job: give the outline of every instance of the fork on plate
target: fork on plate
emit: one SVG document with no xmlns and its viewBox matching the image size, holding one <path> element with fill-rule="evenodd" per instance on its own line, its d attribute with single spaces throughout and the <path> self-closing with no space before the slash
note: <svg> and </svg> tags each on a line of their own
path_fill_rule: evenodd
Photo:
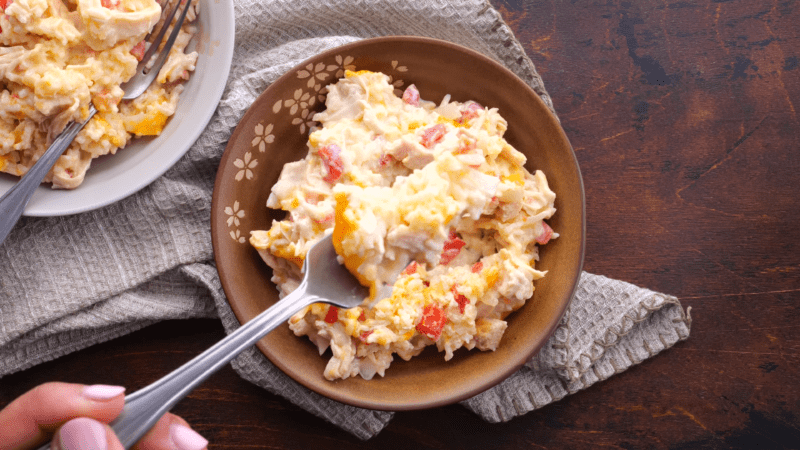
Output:
<svg viewBox="0 0 800 450">
<path fill-rule="evenodd" d="M 60 157 L 72 142 L 78 133 L 91 119 L 98 112 L 91 102 L 88 116 L 83 122 L 71 122 L 55 139 L 45 152 L 19 181 L 0 198 L 0 245 L 4 241 L 23 213 L 27 204 L 35 191 Z M 167 11 L 168 0 L 163 0 L 162 5 L 162 27 L 150 33 L 144 40 L 151 44 L 144 54 L 132 78 L 121 85 L 124 94 L 121 100 L 132 100 L 142 95 L 155 79 L 166 60 L 192 4 L 191 0 L 177 0 L 175 6 Z M 172 22 L 179 10 L 181 11 L 162 47 L 161 44 Z"/>
</svg>

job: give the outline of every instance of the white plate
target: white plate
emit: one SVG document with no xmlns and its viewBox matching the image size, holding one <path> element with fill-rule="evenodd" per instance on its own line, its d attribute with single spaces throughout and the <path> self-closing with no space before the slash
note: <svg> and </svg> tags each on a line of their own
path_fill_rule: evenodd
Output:
<svg viewBox="0 0 800 450">
<path fill-rule="evenodd" d="M 199 53 L 196 68 L 179 100 L 176 112 L 160 135 L 156 138 L 136 139 L 114 155 L 104 156 L 94 160 L 86 175 L 84 182 L 75 190 L 52 190 L 50 184 L 44 184 L 37 189 L 27 206 L 24 216 L 62 216 L 88 211 L 108 205 L 124 198 L 145 187 L 173 166 L 188 150 L 205 128 L 217 107 L 227 81 L 233 54 L 235 24 L 232 0 L 201 0 L 199 16 L 197 20 L 198 32 L 191 44 Z M 19 178 L 6 174 L 0 174 L 0 196 L 9 190 Z"/>
</svg>

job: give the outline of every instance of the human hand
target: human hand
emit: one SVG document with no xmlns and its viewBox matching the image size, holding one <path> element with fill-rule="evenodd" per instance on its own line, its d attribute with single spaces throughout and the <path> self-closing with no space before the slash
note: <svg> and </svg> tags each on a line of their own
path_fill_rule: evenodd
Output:
<svg viewBox="0 0 800 450">
<path fill-rule="evenodd" d="M 108 424 L 120 414 L 124 405 L 124 388 L 118 386 L 73 384 L 53 382 L 40 385 L 17 398 L 0 412 L 0 450 L 24 450 L 37 448 L 52 438 L 51 450 L 123 450 L 122 446 Z M 185 420 L 167 412 L 155 425 L 133 448 L 137 450 L 201 450 L 207 447 L 208 441 L 191 429 Z"/>
</svg>

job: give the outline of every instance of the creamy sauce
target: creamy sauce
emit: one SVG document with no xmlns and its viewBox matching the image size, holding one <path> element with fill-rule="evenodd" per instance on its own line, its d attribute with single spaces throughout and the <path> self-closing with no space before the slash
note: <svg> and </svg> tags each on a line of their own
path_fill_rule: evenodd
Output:
<svg viewBox="0 0 800 450">
<path fill-rule="evenodd" d="M 289 293 L 300 283 L 300 267 L 309 248 L 330 228 L 339 259 L 372 293 L 360 307 L 344 310 L 322 304 L 311 305 L 290 319 L 290 328 L 299 336 L 308 336 L 322 353 L 329 347 L 333 352 L 323 375 L 331 380 L 358 375 L 366 379 L 385 373 L 395 354 L 407 360 L 434 344 L 449 361 L 457 348 L 496 350 L 507 325 L 504 318 L 533 295 L 533 281 L 546 275 L 535 268 L 539 246 L 558 236 L 545 222 L 555 214 L 554 196 L 542 171 L 529 172 L 523 166 L 527 158 L 502 139 L 508 123 L 495 111 L 472 102 L 458 103 L 445 99 L 439 106 L 421 99 L 413 84 L 399 97 L 385 74 L 369 72 L 347 72 L 346 77 L 330 87 L 325 111 L 314 117 L 322 126 L 310 134 L 306 159 L 286 165 L 267 202 L 268 207 L 287 211 L 287 219 L 274 222 L 269 230 L 252 231 L 250 241 L 273 271 L 281 296 Z"/>
</svg>

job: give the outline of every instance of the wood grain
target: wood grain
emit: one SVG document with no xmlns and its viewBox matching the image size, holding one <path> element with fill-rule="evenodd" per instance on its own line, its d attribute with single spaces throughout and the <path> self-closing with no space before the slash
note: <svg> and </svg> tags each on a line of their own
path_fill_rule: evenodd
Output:
<svg viewBox="0 0 800 450">
<path fill-rule="evenodd" d="M 586 189 L 588 234 L 585 270 L 675 295 L 693 311 L 691 338 L 607 381 L 504 424 L 487 424 L 458 405 L 399 414 L 379 436 L 365 443 L 240 378 L 227 367 L 178 405 L 175 409 L 212 442 L 211 449 L 396 448 L 453 449 L 488 448 L 784 448 L 800 447 L 800 333 L 800 233 L 797 195 L 800 182 L 800 125 L 796 109 L 800 106 L 800 2 L 792 1 L 555 1 L 491 0 L 514 32 L 542 76 L 581 166 Z M 102 373 L 104 382 L 124 384 L 132 390 L 147 384 L 224 336 L 221 326 L 214 320 L 169 321 L 1 379 L 0 407 L 38 383 L 54 379 L 91 383 Z"/>
</svg>

